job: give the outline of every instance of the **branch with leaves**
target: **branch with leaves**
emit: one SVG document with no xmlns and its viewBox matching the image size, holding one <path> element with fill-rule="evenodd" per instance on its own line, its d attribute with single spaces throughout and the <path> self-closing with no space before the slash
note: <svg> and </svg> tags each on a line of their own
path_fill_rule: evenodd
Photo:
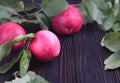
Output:
<svg viewBox="0 0 120 83">
<path fill-rule="evenodd" d="M 24 23 L 28 23 L 39 24 L 42 30 L 43 29 L 49 29 L 49 18 L 50 18 L 55 15 L 64 10 L 67 8 L 68 4 L 66 1 L 67 0 L 59 0 L 61 1 L 55 0 L 43 0 L 40 4 L 40 2 L 38 3 L 33 0 L 32 1 L 28 3 L 24 3 L 23 1 L 17 0 L 1 0 L 0 3 L 0 24 L 11 21 L 14 22 L 21 24 Z M 28 50 L 28 46 L 29 42 L 34 36 L 34 34 L 32 33 L 30 33 L 24 36 L 18 36 L 16 37 L 12 40 L 8 41 L 1 45 L 0 46 L 0 62 L 7 56 L 9 56 L 11 52 L 12 45 L 23 40 L 27 40 L 28 41 L 27 43 L 21 51 L 18 56 L 12 58 L 12 60 L 1 65 L 0 68 L 0 73 L 6 73 L 13 65 L 19 61 L 20 61 L 19 67 L 19 71 L 18 72 L 16 76 L 15 74 L 15 79 L 11 81 L 5 82 L 6 83 L 50 83 L 40 76 L 36 74 L 32 71 L 28 71 L 29 65 L 30 65 L 31 55 L 30 51 Z M 37 11 L 34 11 L 35 10 Z"/>
<path fill-rule="evenodd" d="M 79 8 L 82 13 L 84 21 L 84 25 L 87 25 L 85 24 L 95 22 L 98 24 L 98 28 L 103 31 L 107 31 L 109 30 L 113 31 L 113 32 L 106 34 L 103 38 L 101 42 L 101 45 L 106 47 L 107 48 L 111 51 L 114 52 L 109 58 L 105 60 L 104 65 L 105 63 L 105 69 L 114 69 L 120 67 L 120 32 L 119 34 L 120 28 L 120 1 L 118 0 L 113 0 L 115 1 L 109 0 L 82 0 L 82 2 L 77 4 L 76 6 Z M 49 19 L 53 16 L 54 16 L 64 10 L 68 7 L 68 4 L 66 0 L 42 0 L 42 2 L 40 3 L 36 2 L 33 0 L 32 1 L 28 3 L 24 3 L 23 1 L 17 0 L 0 0 L 0 24 L 10 21 L 15 22 L 20 24 L 24 23 L 28 23 L 39 24 L 42 29 L 49 29 L 50 24 Z M 18 56 L 14 58 L 8 63 L 6 63 L 1 66 L 0 67 L 0 73 L 4 73 L 8 71 L 14 64 L 20 60 L 20 69 L 19 74 L 20 72 L 20 78 L 18 77 L 17 76 L 15 80 L 8 82 L 4 82 L 7 83 L 48 83 L 48 82 L 38 75 L 37 76 L 34 72 L 28 71 L 28 70 L 30 59 L 30 53 L 26 45 L 25 47 Z M 27 35 L 23 37 L 18 37 L 13 40 L 14 41 L 9 41 L 4 44 L 0 46 L 0 61 L 6 56 L 4 55 L 8 56 L 11 51 L 11 48 L 10 48 L 15 42 L 20 41 L 23 39 L 27 39 L 31 38 L 30 34 Z M 4 52 L 4 50 L 7 50 L 7 52 Z M 37 11 L 32 11 L 35 10 Z"/>
</svg>

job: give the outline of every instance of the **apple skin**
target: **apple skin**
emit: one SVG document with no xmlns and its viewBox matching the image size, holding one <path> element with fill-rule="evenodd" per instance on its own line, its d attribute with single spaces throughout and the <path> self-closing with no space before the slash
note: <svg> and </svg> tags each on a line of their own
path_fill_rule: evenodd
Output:
<svg viewBox="0 0 120 83">
<path fill-rule="evenodd" d="M 54 58 L 58 56 L 60 52 L 60 47 L 61 49 L 60 44 L 60 42 L 58 38 L 53 32 L 46 30 L 41 30 L 37 32 L 34 36 L 34 37 L 30 42 L 28 47 L 31 52 L 33 55 L 34 56 L 39 60 L 42 62 L 47 62 Z"/>
<path fill-rule="evenodd" d="M 52 26 L 55 31 L 61 34 L 73 34 L 77 32 L 82 28 L 83 20 L 82 15 L 80 11 L 77 7 L 74 6 L 69 4 L 67 9 L 66 9 L 58 14 L 52 17 L 50 21 L 51 21 Z"/>
<path fill-rule="evenodd" d="M 0 45 L 10 40 L 12 40 L 17 36 L 22 35 L 26 35 L 26 33 L 24 29 L 23 29 L 21 25 L 20 27 L 20 25 L 13 22 L 7 22 L 1 25 L 0 26 Z M 26 42 L 26 40 L 23 40 L 23 41 L 15 43 L 12 47 L 12 50 L 18 50 L 23 47 Z"/>
</svg>

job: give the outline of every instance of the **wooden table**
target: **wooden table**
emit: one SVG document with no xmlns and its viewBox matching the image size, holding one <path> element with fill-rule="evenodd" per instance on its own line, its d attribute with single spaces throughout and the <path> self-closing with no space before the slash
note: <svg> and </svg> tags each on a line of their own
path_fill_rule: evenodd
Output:
<svg viewBox="0 0 120 83">
<path fill-rule="evenodd" d="M 31 64 L 29 70 L 34 71 L 38 74 L 39 74 L 49 81 L 51 83 L 120 83 L 120 71 L 119 69 L 106 71 L 104 69 L 104 60 L 111 54 L 110 51 L 109 51 L 104 48 L 100 46 L 100 42 L 102 38 L 106 32 L 103 32 L 98 29 L 96 24 L 94 23 L 84 26 L 77 34 L 65 36 L 58 35 L 61 43 L 61 51 L 59 57 L 56 58 L 48 63 L 41 63 L 35 59 L 33 58 L 31 62 Z M 2 83 L 6 80 L 10 80 L 14 78 L 15 77 L 11 75 L 16 69 L 17 71 L 19 66 L 18 62 L 10 71 L 5 74 L 0 74 L 0 83 Z M 69 0 L 70 3 L 76 3 L 80 0 Z M 29 27 L 30 25 L 25 25 L 25 27 Z M 32 27 L 34 27 L 34 26 L 30 26 Z"/>
</svg>

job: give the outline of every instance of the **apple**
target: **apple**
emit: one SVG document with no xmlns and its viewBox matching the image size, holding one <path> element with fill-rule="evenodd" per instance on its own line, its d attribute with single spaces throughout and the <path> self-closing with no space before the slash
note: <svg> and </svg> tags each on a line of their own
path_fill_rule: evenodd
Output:
<svg viewBox="0 0 120 83">
<path fill-rule="evenodd" d="M 58 14 L 52 17 L 50 21 L 51 21 L 52 26 L 55 31 L 61 34 L 73 34 L 77 32 L 82 28 L 83 20 L 81 12 L 78 8 L 73 5 L 71 5 L 69 4 L 67 9 L 66 9 Z"/>
<path fill-rule="evenodd" d="M 37 32 L 34 36 L 34 37 L 30 42 L 28 47 L 31 52 L 33 55 L 34 56 L 38 59 L 43 62 L 47 62 L 54 58 L 58 56 L 60 52 L 60 47 L 61 49 L 60 44 L 60 42 L 58 38 L 53 32 L 46 30 L 41 30 Z"/>
<path fill-rule="evenodd" d="M 7 22 L 1 25 L 0 26 L 0 45 L 10 40 L 12 40 L 17 36 L 22 35 L 26 35 L 26 33 L 24 29 L 23 29 L 21 25 L 20 27 L 20 25 L 13 22 Z M 26 42 L 24 39 L 23 41 L 15 43 L 12 47 L 12 50 L 17 50 L 24 46 L 24 45 Z"/>
</svg>

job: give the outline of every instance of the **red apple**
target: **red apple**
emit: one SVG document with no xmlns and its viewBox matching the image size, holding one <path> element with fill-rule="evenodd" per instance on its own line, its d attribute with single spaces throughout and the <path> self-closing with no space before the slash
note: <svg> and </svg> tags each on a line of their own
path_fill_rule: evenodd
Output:
<svg viewBox="0 0 120 83">
<path fill-rule="evenodd" d="M 45 62 L 49 61 L 59 55 L 60 49 L 60 43 L 58 38 L 53 32 L 46 30 L 43 30 L 39 31 L 35 34 L 33 39 L 30 41 L 29 46 L 29 50 L 32 52 L 33 56 L 34 56 L 40 60 L 40 61 Z"/>
<path fill-rule="evenodd" d="M 17 36 L 22 35 L 26 35 L 25 30 L 22 28 L 23 27 L 13 22 L 7 22 L 1 25 L 0 26 L 0 45 L 10 40 L 12 40 Z M 23 44 L 24 45 L 26 41 L 25 40 L 14 44 L 12 47 L 13 50 L 17 50 L 21 48 L 22 46 L 23 48 Z"/>
<path fill-rule="evenodd" d="M 77 32 L 81 29 L 83 22 L 82 14 L 81 14 L 80 10 L 76 7 L 72 5 L 68 5 L 68 8 L 57 15 L 52 17 L 51 19 L 51 23 L 55 31 L 62 34 L 72 34 Z"/>
</svg>

